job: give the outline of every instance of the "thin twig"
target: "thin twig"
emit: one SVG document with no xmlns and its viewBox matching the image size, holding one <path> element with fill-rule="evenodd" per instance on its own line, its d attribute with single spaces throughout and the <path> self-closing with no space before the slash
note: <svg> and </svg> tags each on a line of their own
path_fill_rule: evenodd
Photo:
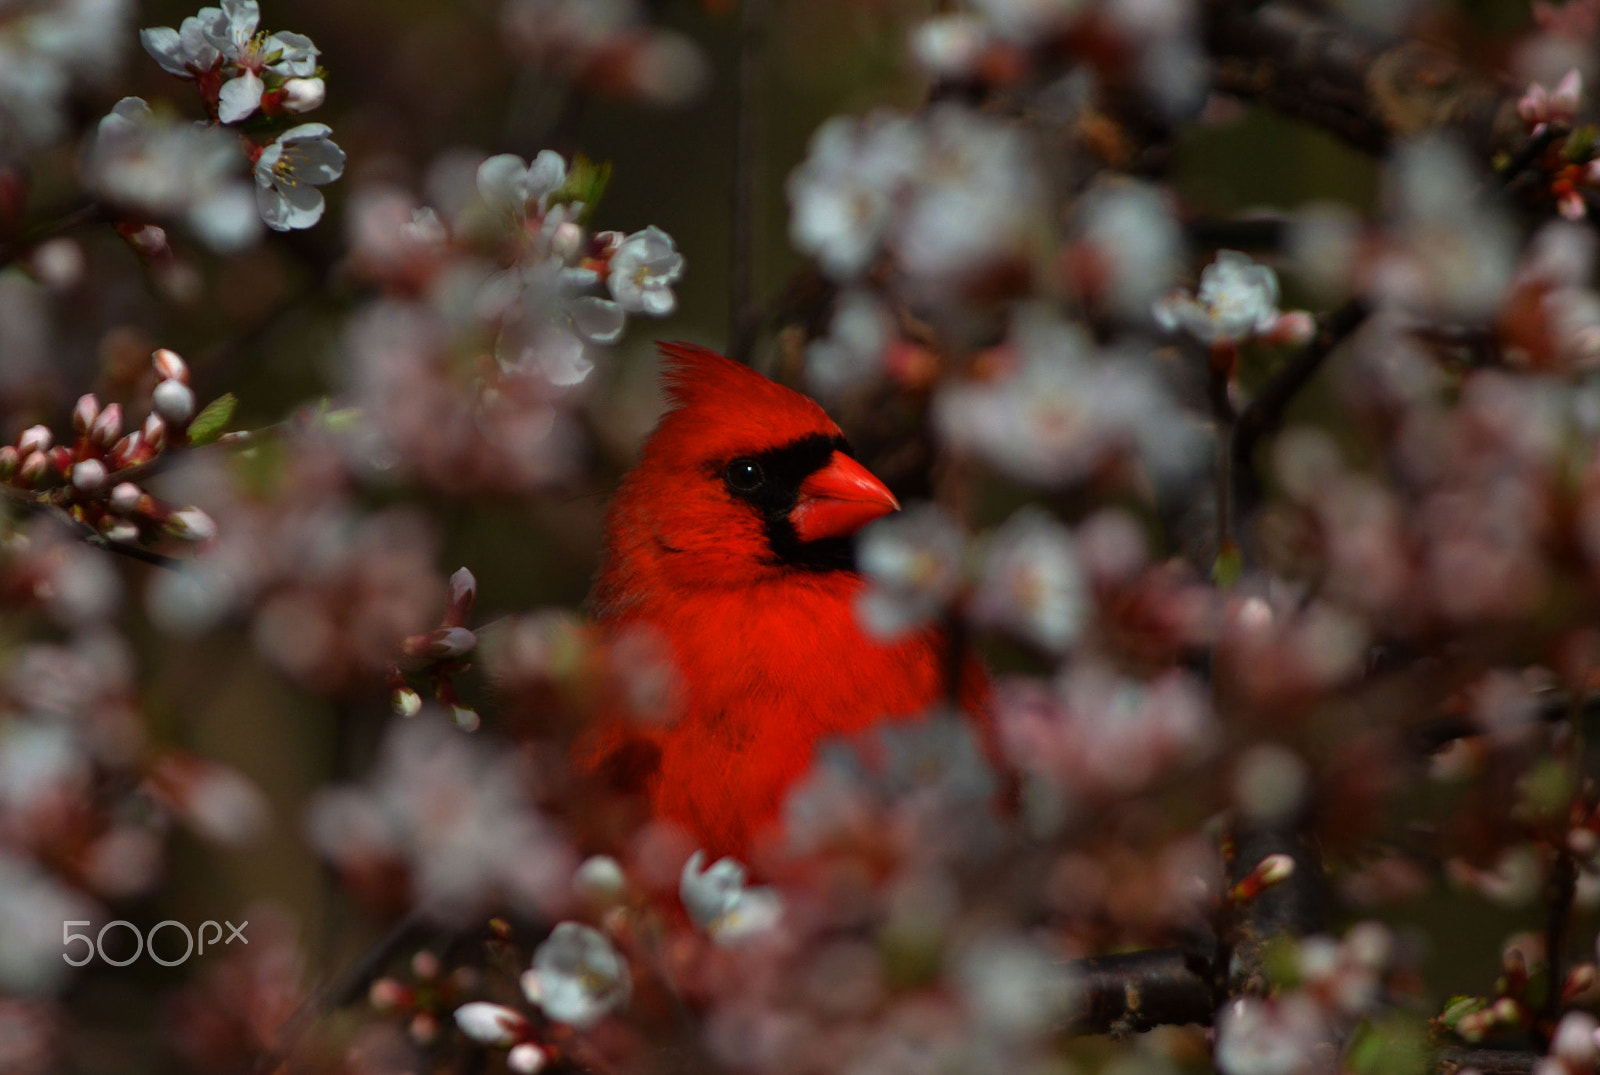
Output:
<svg viewBox="0 0 1600 1075">
<path fill-rule="evenodd" d="M 274 1045 L 259 1056 L 252 1070 L 256 1075 L 275 1070 L 286 1062 L 301 1039 L 321 1015 L 351 1003 L 365 991 L 399 950 L 423 932 L 428 924 L 428 907 L 419 904 L 384 936 L 367 949 L 340 975 L 327 985 L 307 996 L 280 1028 Z"/>
<path fill-rule="evenodd" d="M 66 213 L 60 217 L 34 229 L 13 244 L 0 248 L 0 269 L 7 267 L 39 245 L 94 219 L 101 215 L 103 207 L 97 202 L 91 202 Z"/>
<path fill-rule="evenodd" d="M 756 244 L 756 191 L 762 154 L 763 110 L 761 95 L 769 0 L 744 0 L 740 29 L 735 154 L 733 176 L 730 265 L 728 355 L 737 361 L 747 362 L 754 343 L 756 324 L 754 314 Z"/>
<path fill-rule="evenodd" d="M 1232 445 L 1232 461 L 1235 493 L 1234 510 L 1241 517 L 1251 511 L 1261 499 L 1261 485 L 1254 466 L 1255 451 L 1264 437 L 1278 428 L 1289 405 L 1317 373 L 1328 356 L 1365 321 L 1369 311 L 1366 301 L 1357 297 L 1320 319 L 1315 338 L 1283 366 L 1244 410 L 1234 427 Z"/>
</svg>

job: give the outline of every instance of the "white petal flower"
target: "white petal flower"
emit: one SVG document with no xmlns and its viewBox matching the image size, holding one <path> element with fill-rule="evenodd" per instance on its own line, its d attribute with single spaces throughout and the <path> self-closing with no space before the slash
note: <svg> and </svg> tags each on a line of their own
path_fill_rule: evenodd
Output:
<svg viewBox="0 0 1600 1075">
<path fill-rule="evenodd" d="M 680 897 L 691 919 L 720 943 L 731 943 L 772 930 L 781 922 L 784 908 L 782 898 L 776 890 L 766 886 L 747 888 L 745 866 L 726 856 L 704 869 L 705 851 L 697 850 L 686 862 L 680 876 Z"/>
<path fill-rule="evenodd" d="M 527 1000 L 540 1007 L 551 1020 L 582 1028 L 593 1026 L 608 1014 L 626 1003 L 631 991 L 631 978 L 627 963 L 603 934 L 589 926 L 570 921 L 558 924 L 549 936 L 535 951 L 532 969 L 524 973 L 521 982 Z"/>
<path fill-rule="evenodd" d="M 326 82 L 320 78 L 293 77 L 286 81 L 282 88 L 284 93 L 283 106 L 285 110 L 299 114 L 314 110 L 323 104 L 326 98 Z"/>
<path fill-rule="evenodd" d="M 222 123 L 229 124 L 238 122 L 248 117 L 258 109 L 264 92 L 264 84 L 259 75 L 246 69 L 239 76 L 224 83 L 219 92 L 217 117 Z"/>
<path fill-rule="evenodd" d="M 197 237 L 219 253 L 233 253 L 250 246 L 260 235 L 261 225 L 248 182 L 238 174 L 244 163 L 235 139 L 223 131 L 155 116 L 141 98 L 123 98 L 101 122 L 84 156 L 83 171 L 87 184 L 108 202 L 154 216 L 186 218 Z"/>
<path fill-rule="evenodd" d="M 196 74 L 210 71 L 222 58 L 221 53 L 207 38 L 200 18 L 191 16 L 183 20 L 178 29 L 167 27 L 146 28 L 140 31 L 141 43 L 147 52 L 166 71 L 181 78 L 194 78 Z"/>
<path fill-rule="evenodd" d="M 859 288 L 844 292 L 837 302 L 828 337 L 813 342 L 806 350 L 806 374 L 808 383 L 823 396 L 834 395 L 873 380 L 881 372 L 884 352 L 894 337 L 896 329 L 893 318 L 886 306 L 871 292 Z"/>
<path fill-rule="evenodd" d="M 624 311 L 660 316 L 670 315 L 676 309 L 676 299 L 670 287 L 684 272 L 684 259 L 667 233 L 652 225 L 627 237 L 613 255 L 607 280 L 610 292 Z"/>
<path fill-rule="evenodd" d="M 1011 517 L 993 535 L 973 602 L 973 617 L 979 622 L 1007 627 L 1045 649 L 1059 654 L 1074 644 L 1090 612 L 1087 586 L 1069 530 L 1038 508 L 1025 508 Z"/>
<path fill-rule="evenodd" d="M 910 632 L 938 615 L 959 584 L 965 539 L 959 526 L 940 505 L 926 504 L 875 522 L 864 531 L 857 549 L 861 572 L 873 582 L 858 598 L 855 612 L 870 634 L 887 640 Z"/>
<path fill-rule="evenodd" d="M 567 166 L 561 155 L 551 150 L 542 150 L 530 164 L 514 154 L 502 154 L 488 158 L 479 167 L 477 174 L 478 190 L 485 203 L 497 210 L 522 214 L 530 203 L 535 203 L 540 213 L 546 210 L 549 197 L 566 184 Z"/>
<path fill-rule="evenodd" d="M 504 1048 L 512 1045 L 527 1027 L 527 1020 L 522 1014 L 506 1006 L 489 1002 L 477 1001 L 464 1004 L 454 1011 L 455 1022 L 464 1035 L 476 1043 Z"/>
<path fill-rule="evenodd" d="M 269 227 L 281 231 L 311 227 L 321 218 L 325 207 L 323 195 L 316 187 L 332 182 L 343 173 L 345 155 L 329 137 L 331 131 L 325 124 L 303 124 L 286 132 L 263 149 L 255 167 L 258 210 Z"/>
<path fill-rule="evenodd" d="M 1277 306 L 1279 287 L 1276 275 L 1271 268 L 1254 262 L 1244 253 L 1221 249 L 1213 263 L 1203 270 L 1197 297 L 1176 291 L 1154 304 L 1152 311 L 1157 323 L 1168 332 L 1185 331 L 1204 344 L 1236 344 L 1270 331 L 1280 318 Z"/>
<path fill-rule="evenodd" d="M 625 325 L 625 315 L 617 303 L 591 296 L 581 296 L 568 301 L 567 307 L 574 328 L 580 337 L 593 343 L 613 343 L 620 337 Z"/>
<path fill-rule="evenodd" d="M 796 248 L 815 257 L 825 273 L 840 281 L 859 275 L 872 263 L 891 221 L 896 195 L 923 165 L 924 141 L 920 126 L 904 116 L 881 113 L 862 120 L 836 116 L 819 127 L 811 141 L 807 158 L 789 178 L 786 188 L 791 203 L 790 234 Z"/>
</svg>

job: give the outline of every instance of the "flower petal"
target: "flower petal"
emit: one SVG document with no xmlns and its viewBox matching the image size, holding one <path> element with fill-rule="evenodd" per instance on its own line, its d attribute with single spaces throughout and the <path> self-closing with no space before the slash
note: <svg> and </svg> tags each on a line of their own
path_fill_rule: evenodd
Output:
<svg viewBox="0 0 1600 1075">
<path fill-rule="evenodd" d="M 217 116 L 220 121 L 226 124 L 238 122 L 252 115 L 259 107 L 265 86 L 255 72 L 247 71 L 223 84 L 219 93 Z"/>
<path fill-rule="evenodd" d="M 170 27 L 154 27 L 140 30 L 140 40 L 147 53 L 167 72 L 182 78 L 193 78 L 192 74 L 187 67 L 178 30 Z"/>
</svg>

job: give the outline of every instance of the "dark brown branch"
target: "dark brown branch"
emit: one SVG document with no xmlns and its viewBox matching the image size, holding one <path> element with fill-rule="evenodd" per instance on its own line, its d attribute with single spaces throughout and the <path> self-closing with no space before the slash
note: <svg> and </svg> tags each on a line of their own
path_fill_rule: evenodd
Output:
<svg viewBox="0 0 1600 1075">
<path fill-rule="evenodd" d="M 364 952 L 336 979 L 307 996 L 280 1028 L 274 1046 L 261 1054 L 252 1070 L 257 1075 L 276 1070 L 287 1062 L 302 1037 L 322 1015 L 354 1002 L 361 997 L 399 951 L 424 936 L 429 928 L 428 908 L 420 907 L 414 909 L 385 935 Z"/>
<path fill-rule="evenodd" d="M 1145 1031 L 1160 1025 L 1210 1024 L 1213 1015 L 1211 965 L 1205 957 L 1182 949 L 1172 948 L 1128 953 L 1078 961 L 1071 966 L 1081 991 L 1065 1029 L 1072 1035 L 1107 1034 L 1118 1036 Z"/>
<path fill-rule="evenodd" d="M 1204 44 L 1213 61 L 1213 85 L 1217 90 L 1263 104 L 1316 125 L 1367 152 L 1382 155 L 1396 140 L 1440 127 L 1453 131 L 1486 160 L 1501 152 L 1514 152 L 1522 142 L 1524 128 L 1515 111 L 1515 95 L 1504 85 L 1472 73 L 1443 52 L 1411 40 L 1382 41 L 1365 36 L 1319 7 L 1276 0 L 1256 6 L 1232 0 L 1208 0 L 1204 7 Z"/>
<path fill-rule="evenodd" d="M 1434 1071 L 1440 1075 L 1461 1075 L 1469 1070 L 1477 1071 L 1482 1075 L 1527 1075 L 1532 1072 L 1540 1057 L 1533 1052 L 1484 1049 L 1452 1049 L 1441 1050 L 1437 1056 Z"/>
<path fill-rule="evenodd" d="M 1326 358 L 1360 326 L 1370 311 L 1361 298 L 1354 298 L 1320 320 L 1313 340 L 1285 364 L 1240 415 L 1233 431 L 1232 456 L 1236 514 L 1242 519 L 1260 501 L 1261 485 L 1254 467 L 1256 450 L 1263 438 L 1278 428 L 1289 405 L 1321 368 Z"/>
</svg>

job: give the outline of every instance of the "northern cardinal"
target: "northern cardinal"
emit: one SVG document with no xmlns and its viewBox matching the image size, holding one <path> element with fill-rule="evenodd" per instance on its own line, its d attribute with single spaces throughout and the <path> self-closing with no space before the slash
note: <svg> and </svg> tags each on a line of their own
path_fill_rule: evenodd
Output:
<svg viewBox="0 0 1600 1075">
<path fill-rule="evenodd" d="M 951 694 L 952 669 L 959 667 L 961 707 L 982 719 L 988 687 L 977 659 L 953 661 L 948 637 L 935 628 L 887 643 L 864 632 L 853 607 L 866 582 L 854 569 L 853 536 L 858 529 L 900 507 L 891 492 L 853 457 L 840 429 L 815 402 L 707 349 L 684 343 L 662 343 L 669 406 L 608 507 L 602 560 L 589 603 L 602 633 L 615 639 L 643 625 L 664 640 L 683 687 L 678 716 L 668 724 L 612 726 L 590 742 L 590 767 L 624 769 L 656 817 L 678 823 L 712 854 L 748 858 L 753 839 L 771 831 L 790 787 L 807 772 L 819 742 L 888 720 L 915 718 Z"/>
</svg>

